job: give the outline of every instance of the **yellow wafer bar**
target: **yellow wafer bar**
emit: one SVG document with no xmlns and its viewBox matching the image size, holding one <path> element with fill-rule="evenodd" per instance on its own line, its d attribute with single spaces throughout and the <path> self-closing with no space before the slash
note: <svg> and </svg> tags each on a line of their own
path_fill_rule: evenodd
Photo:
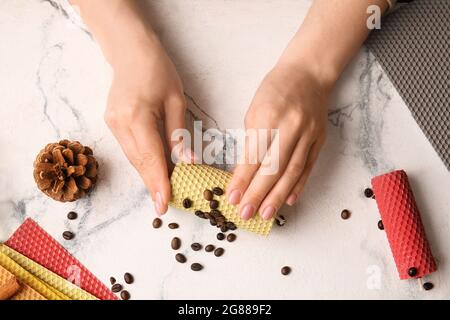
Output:
<svg viewBox="0 0 450 320">
<path fill-rule="evenodd" d="M 197 164 L 183 164 L 181 163 L 176 165 L 171 177 L 172 197 L 170 204 L 174 207 L 192 212 L 199 210 L 206 212 L 210 211 L 209 202 L 203 198 L 203 193 L 205 189 L 211 190 L 215 187 L 219 187 L 225 190 L 232 177 L 231 173 L 207 165 Z M 263 235 L 268 235 L 273 225 L 274 219 L 266 220 L 262 219 L 260 215 L 256 214 L 252 219 L 246 221 L 240 218 L 237 206 L 231 205 L 227 200 L 225 195 L 219 196 L 214 196 L 219 202 L 219 209 L 228 221 L 232 222 L 239 228 Z M 189 198 L 192 202 L 192 206 L 188 209 L 184 208 L 182 203 L 185 198 Z"/>
<path fill-rule="evenodd" d="M 70 298 L 63 294 L 59 292 L 27 271 L 18 264 L 13 260 L 6 255 L 0 251 L 0 265 L 13 274 L 20 282 L 25 284 L 29 286 L 47 299 L 52 300 L 71 300 Z"/>
<path fill-rule="evenodd" d="M 24 284 L 20 284 L 20 288 L 18 292 L 13 296 L 9 299 L 12 300 L 46 300 L 45 298 L 30 287 Z M 11 280 L 15 278 L 14 275 L 0 265 L 0 288 Z"/>
<path fill-rule="evenodd" d="M 87 292 L 83 290 L 74 284 L 54 273 L 30 259 L 5 245 L 0 245 L 0 253 L 6 254 L 10 258 L 13 260 L 23 268 L 53 288 L 65 295 L 71 299 L 76 300 L 99 300 Z"/>
</svg>

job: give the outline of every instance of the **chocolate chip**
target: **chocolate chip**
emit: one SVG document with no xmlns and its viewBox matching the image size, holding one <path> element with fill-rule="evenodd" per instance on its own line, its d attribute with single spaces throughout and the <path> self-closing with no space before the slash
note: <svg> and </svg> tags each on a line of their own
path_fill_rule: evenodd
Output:
<svg viewBox="0 0 450 320">
<path fill-rule="evenodd" d="M 224 224 L 220 226 L 221 233 L 222 232 L 227 232 L 228 230 L 228 226 L 227 228 L 226 224 Z"/>
<path fill-rule="evenodd" d="M 433 289 L 434 287 L 433 283 L 429 282 L 427 282 L 423 284 L 423 288 L 427 291 Z"/>
<path fill-rule="evenodd" d="M 202 249 L 202 245 L 199 243 L 192 243 L 191 245 L 191 249 L 194 251 L 198 251 Z"/>
<path fill-rule="evenodd" d="M 196 210 L 195 213 L 196 216 L 201 218 L 205 218 L 205 213 L 199 210 Z"/>
<path fill-rule="evenodd" d="M 227 235 L 227 240 L 228 242 L 232 242 L 236 240 L 236 235 L 233 233 L 231 233 Z"/>
<path fill-rule="evenodd" d="M 203 266 L 201 264 L 197 263 L 193 263 L 192 265 L 191 263 L 191 270 L 195 271 L 199 271 L 203 269 Z"/>
<path fill-rule="evenodd" d="M 408 269 L 408 275 L 411 277 L 413 277 L 417 275 L 417 269 L 414 267 L 412 267 Z"/>
<path fill-rule="evenodd" d="M 162 223 L 162 220 L 159 218 L 155 218 L 152 223 L 153 227 L 154 228 L 156 229 L 161 227 Z"/>
<path fill-rule="evenodd" d="M 379 220 L 377 224 L 379 229 L 382 230 L 384 230 L 384 225 L 382 221 L 383 220 Z"/>
<path fill-rule="evenodd" d="M 221 233 L 217 233 L 216 238 L 217 236 L 218 241 L 219 239 L 220 241 L 225 239 L 225 234 Z"/>
<path fill-rule="evenodd" d="M 365 197 L 370 198 L 372 198 L 374 195 L 373 190 L 370 188 L 366 188 L 364 191 L 364 193 Z"/>
<path fill-rule="evenodd" d="M 176 223 L 169 223 L 168 227 L 171 229 L 175 229 L 179 228 L 179 225 Z"/>
<path fill-rule="evenodd" d="M 282 275 L 286 275 L 290 274 L 291 270 L 292 269 L 288 266 L 284 266 L 283 268 L 282 266 L 281 273 Z"/>
<path fill-rule="evenodd" d="M 219 205 L 219 202 L 216 200 L 211 200 L 209 203 L 210 208 L 213 209 L 217 209 Z"/>
<path fill-rule="evenodd" d="M 211 244 L 210 244 L 206 246 L 205 249 L 206 252 L 212 252 L 215 248 L 215 246 Z"/>
<path fill-rule="evenodd" d="M 229 230 L 236 230 L 237 228 L 235 224 L 233 222 L 229 221 L 225 223 L 227 224 L 226 225 Z"/>
<path fill-rule="evenodd" d="M 222 256 L 225 250 L 224 249 L 219 247 L 220 248 L 218 248 L 214 250 L 214 254 L 217 258 L 218 257 Z"/>
<path fill-rule="evenodd" d="M 174 237 L 171 242 L 171 246 L 173 250 L 178 250 L 181 246 L 181 241 L 178 237 Z"/>
<path fill-rule="evenodd" d="M 77 219 L 78 215 L 76 212 L 72 211 L 71 211 L 67 214 L 67 218 L 70 220 L 74 220 Z"/>
<path fill-rule="evenodd" d="M 182 254 L 181 253 L 177 253 L 175 256 L 176 261 L 178 261 L 180 263 L 185 263 L 187 261 L 186 257 Z"/>
<path fill-rule="evenodd" d="M 215 195 L 219 196 L 223 195 L 224 191 L 219 187 L 214 187 L 212 190 L 212 191 Z"/>
<path fill-rule="evenodd" d="M 127 273 L 124 274 L 124 281 L 128 284 L 130 284 L 134 282 L 134 278 L 131 274 L 127 272 Z"/>
<path fill-rule="evenodd" d="M 203 195 L 205 200 L 210 201 L 213 199 L 213 192 L 210 190 L 206 189 L 205 191 L 204 189 Z"/>
<path fill-rule="evenodd" d="M 345 220 L 349 218 L 350 218 L 351 214 L 349 210 L 345 209 L 343 210 L 342 210 L 341 214 L 341 218 Z"/>
<path fill-rule="evenodd" d="M 120 292 L 123 288 L 123 286 L 121 284 L 117 283 L 113 285 L 111 289 L 112 291 L 112 292 L 116 293 Z"/>
<path fill-rule="evenodd" d="M 114 277 L 110 277 L 110 281 L 111 285 L 114 285 L 116 283 L 116 279 Z"/>
<path fill-rule="evenodd" d="M 120 294 L 122 300 L 129 300 L 130 298 L 130 294 L 127 290 L 123 290 Z"/>
<path fill-rule="evenodd" d="M 192 205 L 192 201 L 190 199 L 186 198 L 185 198 L 182 203 L 184 208 L 186 208 L 186 209 L 191 207 Z"/>
<path fill-rule="evenodd" d="M 64 231 L 62 235 L 65 240 L 70 240 L 74 238 L 75 237 L 74 233 L 73 233 L 69 231 Z"/>
</svg>

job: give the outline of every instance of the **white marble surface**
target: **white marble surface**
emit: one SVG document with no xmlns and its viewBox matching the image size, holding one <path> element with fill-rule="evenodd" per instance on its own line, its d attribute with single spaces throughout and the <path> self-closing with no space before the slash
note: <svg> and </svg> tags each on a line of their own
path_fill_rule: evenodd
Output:
<svg viewBox="0 0 450 320">
<path fill-rule="evenodd" d="M 282 228 L 276 227 L 267 239 L 240 231 L 236 243 L 224 243 L 225 255 L 219 259 L 210 254 L 188 251 L 188 245 L 193 239 L 202 243 L 215 243 L 215 229 L 173 208 L 164 219 L 164 224 L 177 220 L 181 226 L 180 230 L 154 229 L 150 225 L 154 215 L 153 207 L 143 184 L 122 153 L 102 119 L 111 73 L 92 37 L 53 1 L 4 0 L 0 4 L 0 199 L 0 240 L 5 240 L 26 217 L 32 217 L 106 283 L 111 275 L 120 278 L 125 271 L 133 273 L 137 282 L 128 288 L 134 298 L 156 299 L 189 298 L 195 299 L 256 298 L 290 299 L 297 298 L 407 298 L 450 298 L 450 269 L 448 257 L 450 250 L 450 175 L 410 115 L 405 105 L 372 56 L 363 48 L 341 80 L 330 108 L 328 140 L 303 196 L 296 208 L 283 210 L 289 222 Z M 203 119 L 207 126 L 222 128 L 241 128 L 244 113 L 258 83 L 272 65 L 306 14 L 311 1 L 277 0 L 256 1 L 252 0 L 160 0 L 148 2 L 153 22 L 180 71 L 188 95 L 194 99 L 197 106 L 189 99 L 191 115 Z M 379 217 L 375 202 L 361 195 L 372 176 L 395 168 L 403 168 L 409 173 L 433 251 L 439 262 L 439 271 L 429 277 L 436 286 L 430 293 L 420 290 L 416 281 L 399 281 L 385 234 L 376 228 Z M 63 204 L 52 201 L 37 190 L 32 177 L 32 163 L 41 146 L 61 138 L 75 139 L 93 147 L 101 166 L 100 180 L 95 191 L 89 198 L 73 203 Z M 183 239 L 183 250 L 191 262 L 195 260 L 205 265 L 203 272 L 193 273 L 188 266 L 176 263 L 168 242 L 176 234 Z M 64 241 L 60 234 L 67 229 L 76 232 L 76 240 Z M 289 277 L 281 277 L 279 270 L 282 265 L 292 265 L 293 271 Z M 351 220 L 342 221 L 339 213 L 344 207 L 352 210 Z M 78 220 L 68 221 L 65 214 L 72 209 L 81 214 Z M 379 286 L 370 286 L 372 279 L 379 279 Z"/>
</svg>

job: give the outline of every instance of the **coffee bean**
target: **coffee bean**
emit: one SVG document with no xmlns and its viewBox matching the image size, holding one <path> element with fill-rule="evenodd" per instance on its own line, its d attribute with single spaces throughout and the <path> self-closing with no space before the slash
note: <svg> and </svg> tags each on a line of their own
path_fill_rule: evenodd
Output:
<svg viewBox="0 0 450 320">
<path fill-rule="evenodd" d="M 62 233 L 64 239 L 66 240 L 70 240 L 74 238 L 75 237 L 74 233 L 73 233 L 69 231 L 65 231 L 64 233 L 63 231 L 63 235 Z"/>
<path fill-rule="evenodd" d="M 192 205 L 192 201 L 190 199 L 186 198 L 185 198 L 182 203 L 184 208 L 186 208 L 186 209 L 191 207 Z"/>
<path fill-rule="evenodd" d="M 121 291 L 122 291 L 123 287 L 121 284 L 117 283 L 113 285 L 111 289 L 112 292 L 117 293 Z"/>
<path fill-rule="evenodd" d="M 206 189 L 205 191 L 204 189 L 203 195 L 205 200 L 210 201 L 213 199 L 213 194 L 210 190 Z"/>
<path fill-rule="evenodd" d="M 171 229 L 175 229 L 179 228 L 179 225 L 176 223 L 169 223 L 168 227 Z"/>
<path fill-rule="evenodd" d="M 181 253 L 177 253 L 175 256 L 176 261 L 178 261 L 180 263 L 185 263 L 187 261 L 186 257 L 182 254 Z"/>
<path fill-rule="evenodd" d="M 227 240 L 228 242 L 232 242 L 236 240 L 236 235 L 233 233 L 231 233 L 227 235 Z"/>
<path fill-rule="evenodd" d="M 130 294 L 127 290 L 123 290 L 120 294 L 122 300 L 129 300 L 130 298 Z"/>
<path fill-rule="evenodd" d="M 155 218 L 153 221 L 152 226 L 153 224 L 153 228 L 158 229 L 156 228 L 160 228 L 162 224 L 162 220 L 159 218 Z"/>
<path fill-rule="evenodd" d="M 364 191 L 364 195 L 368 198 L 372 198 L 374 195 L 373 190 L 370 188 L 366 188 Z"/>
<path fill-rule="evenodd" d="M 210 223 L 212 226 L 216 226 L 217 224 L 216 220 L 214 219 L 216 218 L 211 217 L 210 219 Z"/>
<path fill-rule="evenodd" d="M 197 217 L 204 218 L 205 218 L 205 216 L 204 212 L 203 212 L 199 210 L 197 210 L 196 212 L 195 210 L 195 214 Z"/>
<path fill-rule="evenodd" d="M 210 208 L 213 209 L 217 209 L 219 205 L 219 202 L 216 200 L 211 200 L 209 203 Z"/>
<path fill-rule="evenodd" d="M 213 215 L 215 217 L 223 217 L 223 216 L 220 210 L 216 209 L 212 209 L 210 212 L 212 216 Z"/>
<path fill-rule="evenodd" d="M 229 222 L 226 222 L 226 225 L 229 230 L 233 230 L 232 231 L 237 229 L 236 225 L 232 222 L 231 221 L 227 221 Z"/>
<path fill-rule="evenodd" d="M 206 246 L 205 249 L 206 252 L 212 252 L 215 248 L 215 246 L 211 244 L 210 244 Z"/>
<path fill-rule="evenodd" d="M 223 195 L 224 191 L 219 187 L 214 187 L 212 190 L 212 191 L 215 195 L 219 196 Z"/>
<path fill-rule="evenodd" d="M 71 211 L 67 214 L 67 218 L 70 220 L 74 220 L 77 219 L 78 215 L 76 212 L 72 211 Z"/>
<path fill-rule="evenodd" d="M 225 235 L 222 233 L 218 233 L 217 236 L 216 236 L 218 240 L 224 240 L 225 239 Z"/>
<path fill-rule="evenodd" d="M 181 246 L 181 241 L 178 237 L 174 237 L 171 242 L 171 246 L 173 250 L 178 250 Z"/>
<path fill-rule="evenodd" d="M 427 291 L 433 289 L 434 287 L 433 283 L 429 282 L 427 282 L 423 284 L 423 288 Z"/>
<path fill-rule="evenodd" d="M 116 283 L 116 279 L 114 277 L 110 277 L 110 281 L 111 285 L 114 285 Z"/>
<path fill-rule="evenodd" d="M 202 245 L 199 243 L 192 243 L 191 245 L 191 249 L 194 251 L 198 251 L 202 249 Z"/>
<path fill-rule="evenodd" d="M 288 266 L 283 266 L 285 267 L 282 267 L 281 271 L 282 275 L 286 275 L 290 274 L 291 270 L 292 269 Z"/>
<path fill-rule="evenodd" d="M 377 226 L 378 224 L 378 228 L 381 230 L 384 230 L 384 226 L 382 220 L 379 220 Z"/>
<path fill-rule="evenodd" d="M 351 214 L 349 210 L 345 209 L 343 210 L 342 210 L 341 214 L 341 218 L 345 220 L 349 218 L 350 218 Z"/>
<path fill-rule="evenodd" d="M 210 219 L 212 216 L 210 213 L 206 212 L 204 212 L 204 218 L 206 219 Z"/>
<path fill-rule="evenodd" d="M 224 226 L 225 226 L 225 222 L 221 220 L 218 220 L 216 221 L 217 223 L 216 227 L 220 229 Z"/>
<path fill-rule="evenodd" d="M 130 284 L 134 282 L 134 278 L 131 274 L 127 272 L 127 273 L 124 274 L 124 281 L 128 284 Z"/>
<path fill-rule="evenodd" d="M 221 233 L 222 232 L 227 232 L 228 230 L 228 226 L 227 228 L 226 224 L 224 224 L 220 226 Z"/>
<path fill-rule="evenodd" d="M 217 257 L 219 257 L 223 255 L 225 250 L 224 249 L 219 247 L 220 248 L 215 249 L 214 251 L 214 255 Z"/>
<path fill-rule="evenodd" d="M 414 267 L 412 267 L 408 269 L 408 275 L 411 277 L 413 277 L 417 275 L 417 269 Z"/>
<path fill-rule="evenodd" d="M 191 263 L 191 270 L 195 271 L 199 271 L 203 269 L 203 266 L 201 264 L 197 263 L 193 263 L 192 265 Z"/>
</svg>

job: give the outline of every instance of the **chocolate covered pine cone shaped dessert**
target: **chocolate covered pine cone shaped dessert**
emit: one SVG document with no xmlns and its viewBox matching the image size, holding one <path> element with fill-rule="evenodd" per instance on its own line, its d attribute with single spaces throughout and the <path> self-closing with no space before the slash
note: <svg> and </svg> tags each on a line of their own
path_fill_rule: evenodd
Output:
<svg viewBox="0 0 450 320">
<path fill-rule="evenodd" d="M 34 177 L 39 189 L 47 195 L 55 200 L 63 202 L 74 201 L 81 198 L 87 194 L 96 183 L 97 177 L 98 164 L 93 155 L 93 151 L 88 147 L 83 145 L 77 141 L 62 140 L 56 143 L 50 143 L 39 153 L 34 163 Z"/>
</svg>

